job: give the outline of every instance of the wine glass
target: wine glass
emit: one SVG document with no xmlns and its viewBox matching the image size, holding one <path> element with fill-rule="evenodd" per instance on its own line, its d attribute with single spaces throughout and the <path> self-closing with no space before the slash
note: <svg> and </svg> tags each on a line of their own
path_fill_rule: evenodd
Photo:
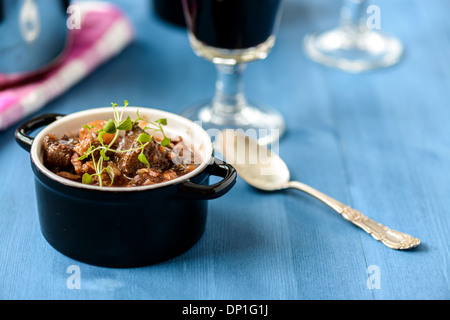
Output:
<svg viewBox="0 0 450 320">
<path fill-rule="evenodd" d="M 281 0 L 182 0 L 187 25 L 190 44 L 195 54 L 213 63 L 217 69 L 216 91 L 212 100 L 192 106 L 182 111 L 181 115 L 195 121 L 200 121 L 202 126 L 206 129 L 241 129 L 248 132 L 250 128 L 262 144 L 270 143 L 277 139 L 283 134 L 285 126 L 283 117 L 275 110 L 269 107 L 249 103 L 245 97 L 243 87 L 243 73 L 248 62 L 265 59 L 275 44 L 275 35 L 281 13 Z"/>
<path fill-rule="evenodd" d="M 391 66 L 399 62 L 403 53 L 403 47 L 400 41 L 393 37 L 383 33 L 377 27 L 370 19 L 365 19 L 367 11 L 380 14 L 378 7 L 373 6 L 374 10 L 370 10 L 366 0 L 345 0 L 341 9 L 340 21 L 340 25 L 335 29 L 328 31 L 308 34 L 304 39 L 304 51 L 311 59 L 326 66 L 333 67 L 350 72 L 357 73 Z"/>
</svg>

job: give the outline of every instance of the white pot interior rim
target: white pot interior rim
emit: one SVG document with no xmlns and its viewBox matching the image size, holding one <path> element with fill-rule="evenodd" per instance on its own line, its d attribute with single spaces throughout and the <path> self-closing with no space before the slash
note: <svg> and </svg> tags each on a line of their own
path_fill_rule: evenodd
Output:
<svg viewBox="0 0 450 320">
<path fill-rule="evenodd" d="M 188 119 L 176 114 L 161 110 L 143 107 L 135 107 L 129 106 L 124 109 L 123 120 L 129 115 L 132 121 L 137 118 L 136 112 L 139 111 L 139 115 L 143 118 L 150 121 L 155 121 L 161 118 L 167 118 L 167 125 L 163 127 L 166 136 L 170 137 L 181 136 L 184 143 L 198 154 L 201 158 L 201 162 L 198 167 L 189 173 L 172 180 L 146 186 L 128 187 L 102 187 L 84 184 L 64 178 L 54 173 L 45 167 L 43 163 L 43 154 L 42 141 L 46 134 L 55 134 L 58 138 L 65 133 L 77 132 L 81 126 L 95 120 L 107 120 L 113 117 L 113 107 L 105 107 L 90 109 L 69 114 L 53 122 L 42 129 L 36 136 L 33 141 L 30 151 L 31 159 L 38 170 L 50 178 L 62 184 L 78 188 L 89 189 L 97 191 L 114 192 L 125 191 L 129 192 L 134 191 L 142 191 L 150 189 L 154 189 L 178 183 L 191 178 L 203 171 L 205 167 L 209 164 L 213 155 L 213 146 L 209 134 L 199 125 Z M 123 107 L 116 107 L 117 111 L 121 111 Z"/>
</svg>

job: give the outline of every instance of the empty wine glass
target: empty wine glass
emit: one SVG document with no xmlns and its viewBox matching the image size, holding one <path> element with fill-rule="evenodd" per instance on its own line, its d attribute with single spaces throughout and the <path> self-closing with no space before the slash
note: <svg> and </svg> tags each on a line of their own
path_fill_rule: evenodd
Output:
<svg viewBox="0 0 450 320">
<path fill-rule="evenodd" d="M 188 28 L 188 35 L 192 49 L 197 55 L 214 63 L 217 69 L 216 91 L 214 97 L 208 102 L 192 106 L 181 112 L 183 116 L 196 121 L 201 121 L 202 126 L 206 129 L 212 128 L 217 129 L 254 129 L 261 143 L 265 144 L 277 139 L 284 131 L 285 126 L 283 118 L 278 112 L 271 108 L 250 103 L 245 98 L 242 78 L 245 67 L 248 62 L 265 59 L 275 43 L 275 35 L 280 16 L 280 10 L 281 0 L 183 0 L 183 7 Z"/>
<path fill-rule="evenodd" d="M 400 41 L 393 37 L 385 34 L 368 23 L 366 18 L 367 0 L 345 0 L 341 10 L 340 21 L 340 25 L 335 29 L 328 31 L 309 34 L 304 38 L 304 49 L 307 55 L 313 60 L 324 65 L 355 73 L 391 66 L 400 61 L 403 51 L 403 47 Z"/>
</svg>

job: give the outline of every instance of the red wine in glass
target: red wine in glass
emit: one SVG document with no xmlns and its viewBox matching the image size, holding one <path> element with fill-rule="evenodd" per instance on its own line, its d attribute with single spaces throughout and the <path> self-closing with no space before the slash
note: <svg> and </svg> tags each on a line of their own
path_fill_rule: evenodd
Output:
<svg viewBox="0 0 450 320">
<path fill-rule="evenodd" d="M 218 76 L 216 84 L 216 93 L 213 99 L 205 104 L 192 107 L 185 110 L 182 114 L 190 119 L 202 121 L 203 126 L 222 129 L 226 128 L 255 129 L 253 130 L 264 129 L 269 137 L 259 142 L 266 143 L 279 137 L 284 132 L 284 121 L 279 113 L 270 108 L 249 103 L 244 97 L 241 77 L 246 63 L 266 58 L 275 43 L 276 31 L 281 14 L 281 0 L 183 0 L 183 6 L 187 24 L 190 43 L 195 53 L 199 56 L 213 62 L 217 66 Z"/>
</svg>

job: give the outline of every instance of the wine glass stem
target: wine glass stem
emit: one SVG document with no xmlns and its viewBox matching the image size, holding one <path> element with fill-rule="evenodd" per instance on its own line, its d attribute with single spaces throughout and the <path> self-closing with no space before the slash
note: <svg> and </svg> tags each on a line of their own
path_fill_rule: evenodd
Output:
<svg viewBox="0 0 450 320">
<path fill-rule="evenodd" d="M 230 115 L 238 113 L 243 109 L 246 104 L 246 100 L 244 96 L 243 85 L 243 74 L 246 65 L 242 63 L 238 63 L 233 65 L 216 64 L 217 72 L 216 91 L 212 102 L 212 106 L 214 114 Z"/>
<path fill-rule="evenodd" d="M 344 0 L 343 6 L 342 6 L 340 14 L 340 20 L 341 28 L 348 29 L 357 30 L 361 27 L 365 12 L 367 8 L 367 0 Z"/>
</svg>

